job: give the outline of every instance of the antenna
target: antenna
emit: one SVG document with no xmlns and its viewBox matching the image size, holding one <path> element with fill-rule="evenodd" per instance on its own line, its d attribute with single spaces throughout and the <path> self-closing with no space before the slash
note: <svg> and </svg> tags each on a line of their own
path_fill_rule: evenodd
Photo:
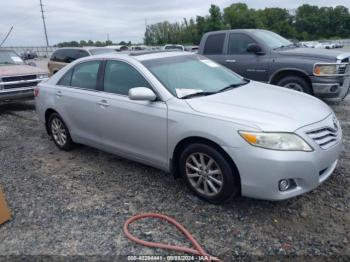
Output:
<svg viewBox="0 0 350 262">
<path fill-rule="evenodd" d="M 10 34 L 13 29 L 13 27 L 12 25 L 10 29 L 3 40 L 0 44 L 0 47 L 4 44 Z"/>
<path fill-rule="evenodd" d="M 47 46 L 48 48 L 49 44 L 47 32 L 46 26 L 44 13 L 43 8 L 42 0 L 40 0 L 40 5 L 42 17 L 44 29 L 45 37 Z"/>
</svg>

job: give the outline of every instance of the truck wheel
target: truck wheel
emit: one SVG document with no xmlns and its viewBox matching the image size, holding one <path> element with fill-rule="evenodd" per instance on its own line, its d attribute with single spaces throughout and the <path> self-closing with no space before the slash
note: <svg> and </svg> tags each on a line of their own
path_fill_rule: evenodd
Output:
<svg viewBox="0 0 350 262">
<path fill-rule="evenodd" d="M 301 92 L 307 93 L 308 94 L 312 94 L 312 91 L 310 86 L 307 82 L 307 81 L 300 77 L 296 76 L 288 76 L 283 78 L 276 84 L 279 86 L 285 87 L 291 89 Z"/>
<path fill-rule="evenodd" d="M 191 144 L 181 153 L 179 164 L 181 174 L 191 191 L 201 198 L 211 203 L 218 204 L 225 202 L 238 194 L 240 187 L 239 176 L 236 170 L 234 170 L 222 154 L 214 148 L 204 144 Z"/>
<path fill-rule="evenodd" d="M 56 113 L 52 113 L 49 118 L 48 123 L 50 133 L 57 147 L 62 150 L 68 151 L 72 149 L 74 144 L 71 138 L 69 131 L 61 117 Z"/>
</svg>

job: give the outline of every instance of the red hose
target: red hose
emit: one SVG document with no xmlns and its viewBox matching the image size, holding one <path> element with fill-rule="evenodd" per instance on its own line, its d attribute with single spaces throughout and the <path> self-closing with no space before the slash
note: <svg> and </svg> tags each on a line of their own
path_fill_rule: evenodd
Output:
<svg viewBox="0 0 350 262">
<path fill-rule="evenodd" d="M 192 254 L 198 256 L 202 256 L 208 258 L 204 261 L 212 261 L 210 260 L 220 261 L 218 258 L 211 256 L 206 252 L 189 232 L 189 231 L 180 224 L 174 219 L 165 215 L 154 213 L 145 213 L 134 216 L 130 218 L 125 222 L 123 230 L 128 239 L 137 243 L 144 246 L 156 248 L 160 248 L 177 251 Z M 173 225 L 184 235 L 185 235 L 192 244 L 194 248 L 191 248 L 180 246 L 165 244 L 157 242 L 153 242 L 142 240 L 136 237 L 130 233 L 128 228 L 130 224 L 138 220 L 144 219 L 145 218 L 155 218 L 164 220 Z"/>
</svg>

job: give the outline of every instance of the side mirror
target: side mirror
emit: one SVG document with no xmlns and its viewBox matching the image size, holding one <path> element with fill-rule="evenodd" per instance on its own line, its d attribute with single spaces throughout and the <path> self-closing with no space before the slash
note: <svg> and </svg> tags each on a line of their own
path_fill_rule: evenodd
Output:
<svg viewBox="0 0 350 262">
<path fill-rule="evenodd" d="M 249 43 L 246 51 L 250 53 L 254 53 L 258 55 L 263 55 L 264 53 L 259 45 L 254 43 L 251 43 L 250 45 Z"/>
<path fill-rule="evenodd" d="M 142 87 L 136 87 L 130 89 L 128 95 L 130 100 L 148 101 L 152 101 L 156 100 L 157 96 L 156 95 L 150 88 Z"/>
</svg>

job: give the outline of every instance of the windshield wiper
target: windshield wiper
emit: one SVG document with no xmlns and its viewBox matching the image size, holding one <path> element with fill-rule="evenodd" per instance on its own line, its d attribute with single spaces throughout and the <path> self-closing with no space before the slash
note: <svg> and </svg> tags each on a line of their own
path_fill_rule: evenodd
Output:
<svg viewBox="0 0 350 262">
<path fill-rule="evenodd" d="M 203 92 L 198 92 L 186 95 L 180 98 L 182 99 L 186 99 L 198 96 L 205 96 L 217 93 L 215 92 L 209 92 L 201 91 Z"/>
<path fill-rule="evenodd" d="M 223 88 L 216 93 L 218 93 L 227 91 L 247 84 L 251 81 L 247 79 L 244 79 L 244 82 L 243 82 L 232 84 Z"/>
<path fill-rule="evenodd" d="M 278 47 L 272 49 L 274 50 L 286 48 L 292 47 L 296 47 L 297 46 L 293 43 L 286 45 L 282 45 Z"/>
</svg>

